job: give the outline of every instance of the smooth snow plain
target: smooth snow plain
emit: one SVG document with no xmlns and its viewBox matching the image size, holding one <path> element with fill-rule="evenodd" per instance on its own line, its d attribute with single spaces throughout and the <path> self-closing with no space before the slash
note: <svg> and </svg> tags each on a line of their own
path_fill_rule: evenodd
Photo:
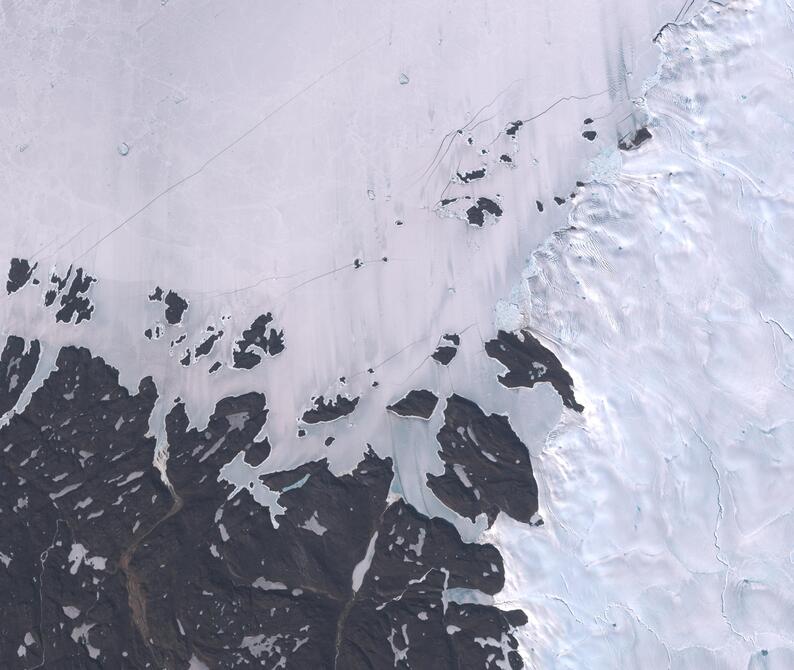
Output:
<svg viewBox="0 0 794 670">
<path fill-rule="evenodd" d="M 661 25 L 683 12 L 679 0 L 648 3 L 480 3 L 466 7 L 450 2 L 374 6 L 361 0 L 340 6 L 317 3 L 163 3 L 11 5 L 3 9 L 7 38 L 0 46 L 4 136 L 0 180 L 6 206 L 0 257 L 20 256 L 37 262 L 43 283 L 50 269 L 80 265 L 99 280 L 89 291 L 96 308 L 90 323 L 56 327 L 37 287 L 28 286 L 0 303 L 2 330 L 40 339 L 45 349 L 80 343 L 119 368 L 122 383 L 134 390 L 143 375 L 152 375 L 162 398 L 151 423 L 158 435 L 174 398 L 182 398 L 194 425 L 203 426 L 219 398 L 254 390 L 265 392 L 270 410 L 267 433 L 274 450 L 267 467 L 280 470 L 327 454 L 336 473 L 352 469 L 369 441 L 384 454 L 395 449 L 383 407 L 413 388 L 473 385 L 478 403 L 501 392 L 480 347 L 494 334 L 494 305 L 510 291 L 531 251 L 566 219 L 551 197 L 570 193 L 589 160 L 638 123 L 633 99 L 656 66 L 658 50 L 651 40 Z M 225 366 L 209 378 L 210 357 L 186 368 L 178 364 L 185 348 L 204 339 L 209 324 L 226 332 L 216 349 L 229 364 L 234 341 L 256 316 L 269 311 L 285 334 L 287 350 L 247 373 Z M 296 421 L 316 394 L 363 396 L 353 417 L 334 426 L 335 449 L 326 449 L 327 426 L 312 429 L 304 440 L 296 439 Z M 442 196 L 498 196 L 505 215 L 479 229 L 435 211 Z M 190 305 L 180 326 L 164 326 L 161 303 L 146 301 L 155 286 L 176 290 Z M 444 332 L 465 332 L 454 370 L 440 369 L 429 357 Z M 453 175 L 487 166 L 488 176 L 469 185 L 450 183 Z M 584 118 L 595 118 L 599 139 L 590 143 L 580 135 Z M 515 141 L 503 132 L 509 122 L 529 119 Z M 438 467 L 432 430 L 424 430 L 429 460 Z M 157 341 L 142 336 L 159 322 L 168 332 Z M 545 417 L 558 411 L 551 393 L 538 414 Z M 503 153 L 515 156 L 515 170 L 499 162 Z M 184 333 L 185 344 L 171 348 L 168 343 Z M 535 199 L 547 204 L 543 217 L 536 210 Z"/>
</svg>

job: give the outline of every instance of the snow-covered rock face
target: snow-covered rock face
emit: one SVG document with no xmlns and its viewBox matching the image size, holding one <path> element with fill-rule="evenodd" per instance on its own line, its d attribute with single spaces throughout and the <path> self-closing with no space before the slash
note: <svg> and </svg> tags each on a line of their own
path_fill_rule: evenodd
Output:
<svg viewBox="0 0 794 670">
<path fill-rule="evenodd" d="M 790 94 L 793 12 L 786 2 L 626 3 L 418 3 L 402 7 L 155 3 L 4 6 L 2 101 L 7 139 L 1 173 L 7 223 L 0 250 L 10 267 L 0 312 L 4 348 L 0 353 L 0 582 L 15 624 L 0 635 L 0 654 L 10 668 L 79 663 L 84 667 L 331 667 L 466 668 L 783 667 L 792 666 L 789 425 L 794 379 Z"/>
</svg>

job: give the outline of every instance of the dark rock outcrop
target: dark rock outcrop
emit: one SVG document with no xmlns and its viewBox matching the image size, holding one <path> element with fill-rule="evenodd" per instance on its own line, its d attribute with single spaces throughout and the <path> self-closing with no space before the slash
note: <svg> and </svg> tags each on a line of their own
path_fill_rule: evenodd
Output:
<svg viewBox="0 0 794 670">
<path fill-rule="evenodd" d="M 336 399 L 331 398 L 327 400 L 321 395 L 313 400 L 314 407 L 305 411 L 301 418 L 304 423 L 313 424 L 324 422 L 330 422 L 348 415 L 354 411 L 359 401 L 359 397 L 349 398 L 337 394 Z"/>
<path fill-rule="evenodd" d="M 446 465 L 442 475 L 427 475 L 428 485 L 437 497 L 453 510 L 473 521 L 480 514 L 486 514 L 490 526 L 501 510 L 520 522 L 528 522 L 538 509 L 537 489 L 527 448 L 512 430 L 507 417 L 495 414 L 487 415 L 472 401 L 455 394 L 448 399 L 444 414 L 445 422 L 437 436 L 440 447 L 439 455 Z"/>
<path fill-rule="evenodd" d="M 400 416 L 407 417 L 415 417 L 425 419 L 429 419 L 433 412 L 438 402 L 438 397 L 430 391 L 422 389 L 423 390 L 411 390 L 405 397 L 393 404 L 386 407 L 386 409 Z"/>
<path fill-rule="evenodd" d="M 573 388 L 573 381 L 569 373 L 565 370 L 557 357 L 526 330 L 522 330 L 519 334 L 499 331 L 496 338 L 487 342 L 485 348 L 487 354 L 498 361 L 509 371 L 505 374 L 498 376 L 499 383 L 509 388 L 523 387 L 532 388 L 535 384 L 544 382 L 550 383 L 560 396 L 565 406 L 581 413 L 584 408 L 575 399 Z"/>
</svg>

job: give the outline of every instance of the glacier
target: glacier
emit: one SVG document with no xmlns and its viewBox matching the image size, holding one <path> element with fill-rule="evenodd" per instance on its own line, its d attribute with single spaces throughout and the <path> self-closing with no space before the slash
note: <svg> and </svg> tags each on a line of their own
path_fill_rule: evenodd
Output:
<svg viewBox="0 0 794 670">
<path fill-rule="evenodd" d="M 586 411 L 581 418 L 568 413 L 533 456 L 540 472 L 541 512 L 549 521 L 540 534 L 502 516 L 487 534 L 505 552 L 508 587 L 497 599 L 531 613 L 521 641 L 538 668 L 785 668 L 794 665 L 792 609 L 792 433 L 794 415 L 791 298 L 794 293 L 794 247 L 791 132 L 794 104 L 791 88 L 794 14 L 787 2 L 710 3 L 686 25 L 665 30 L 660 39 L 661 63 L 639 102 L 647 112 L 653 140 L 634 152 L 620 152 L 621 168 L 605 176 L 598 162 L 587 195 L 570 211 L 569 227 L 539 247 L 522 276 L 524 325 L 547 336 L 574 377 Z"/>
<path fill-rule="evenodd" d="M 794 666 L 790 457 L 794 357 L 791 146 L 794 10 L 786 0 L 519 3 L 369 5 L 143 2 L 125 4 L 4 4 L 0 109 L 5 123 L 0 182 L 6 206 L 0 258 L 11 262 L 6 293 L 0 299 L 0 332 L 9 339 L 0 364 L 0 448 L 4 455 L 0 585 L 18 624 L 0 637 L 0 654 L 7 667 L 201 667 L 786 668 Z M 75 545 L 101 557 L 59 572 Z"/>
</svg>

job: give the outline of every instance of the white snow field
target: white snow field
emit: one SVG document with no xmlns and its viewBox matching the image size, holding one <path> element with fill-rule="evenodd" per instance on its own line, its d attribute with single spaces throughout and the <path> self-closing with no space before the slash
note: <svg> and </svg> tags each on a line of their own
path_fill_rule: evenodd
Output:
<svg viewBox="0 0 794 670">
<path fill-rule="evenodd" d="M 527 656 L 540 668 L 671 668 L 675 669 L 794 668 L 794 199 L 794 12 L 787 1 L 743 1 L 711 5 L 687 25 L 666 30 L 660 40 L 663 60 L 644 97 L 654 138 L 634 152 L 623 153 L 619 171 L 591 186 L 569 216 L 571 226 L 538 248 L 524 274 L 521 308 L 531 329 L 544 333 L 575 380 L 583 417 L 568 412 L 534 455 L 541 492 L 542 534 L 501 517 L 487 535 L 504 549 L 509 584 L 503 600 L 530 612 L 530 624 L 522 630 Z"/>
<path fill-rule="evenodd" d="M 5 3 L 0 6 L 0 191 L 3 195 L 0 262 L 19 256 L 38 263 L 39 284 L 0 299 L 0 331 L 42 341 L 42 360 L 17 409 L 46 376 L 61 345 L 80 344 L 116 367 L 130 390 L 151 374 L 161 395 L 150 426 L 160 438 L 157 464 L 165 468 L 164 415 L 180 396 L 194 425 L 204 426 L 218 399 L 252 390 L 265 392 L 270 413 L 264 430 L 274 450 L 258 470 L 233 459 L 221 475 L 243 487 L 257 475 L 327 456 L 335 474 L 352 470 L 368 444 L 395 459 L 395 490 L 423 513 L 451 519 L 466 539 L 495 542 L 505 558 L 507 585 L 494 602 L 526 610 L 530 623 L 519 631 L 524 659 L 531 668 L 793 668 L 794 659 L 794 528 L 792 524 L 794 461 L 794 192 L 794 10 L 785 0 L 540 2 L 295 3 L 140 1 L 125 3 Z M 526 526 L 501 515 L 490 531 L 453 513 L 425 486 L 425 475 L 444 470 L 436 451 L 444 398 L 456 391 L 488 412 L 504 414 L 532 454 L 543 526 Z M 482 351 L 497 330 L 527 327 L 557 355 L 573 378 L 583 414 L 564 409 L 550 385 L 508 391 L 495 378 L 504 369 Z M 81 324 L 57 324 L 43 297 L 51 269 L 62 274 L 72 263 L 99 279 L 88 291 L 96 311 Z M 287 349 L 250 370 L 232 369 L 234 342 L 257 316 L 271 311 Z M 299 429 L 298 419 L 319 395 L 361 397 L 352 415 Z M 429 421 L 399 419 L 384 409 L 413 389 L 430 389 L 443 400 Z M 180 325 L 165 324 L 162 304 L 146 299 L 156 286 L 176 291 L 190 303 Z M 504 212 L 472 227 L 453 198 L 491 198 Z M 445 332 L 461 334 L 460 352 L 447 368 L 429 358 Z M 208 325 L 225 332 L 210 356 L 180 365 L 185 350 L 206 339 Z M 616 145 L 647 122 L 653 138 L 628 152 Z M 278 522 L 278 496 L 268 489 L 252 492 Z M 148 340 L 143 333 L 159 324 L 165 335 Z M 467 182 L 466 173 L 485 168 L 485 177 Z"/>
</svg>

